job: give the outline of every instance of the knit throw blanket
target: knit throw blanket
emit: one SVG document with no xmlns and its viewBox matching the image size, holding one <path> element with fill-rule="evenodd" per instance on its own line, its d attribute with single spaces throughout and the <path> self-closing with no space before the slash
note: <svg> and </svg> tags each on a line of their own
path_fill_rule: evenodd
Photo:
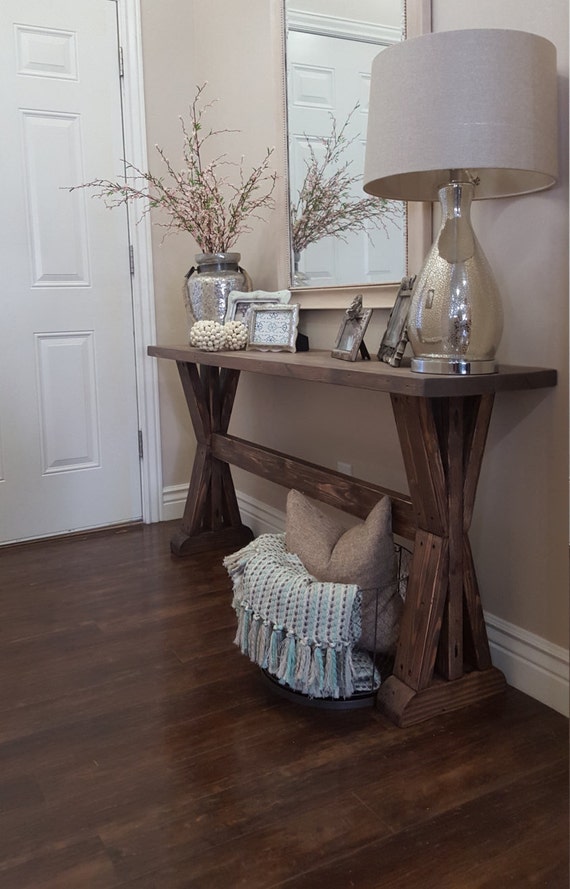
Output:
<svg viewBox="0 0 570 889">
<path fill-rule="evenodd" d="M 260 536 L 238 552 L 225 558 L 224 565 L 232 579 L 234 595 L 232 604 L 239 621 L 234 642 L 250 659 L 286 685 L 311 697 L 347 698 L 358 689 L 358 679 L 365 673 L 369 688 L 373 670 L 372 661 L 365 653 L 353 651 L 361 632 L 360 614 L 361 596 L 358 585 L 318 582 L 308 573 L 298 557 L 286 551 L 284 534 L 266 534 Z"/>
</svg>

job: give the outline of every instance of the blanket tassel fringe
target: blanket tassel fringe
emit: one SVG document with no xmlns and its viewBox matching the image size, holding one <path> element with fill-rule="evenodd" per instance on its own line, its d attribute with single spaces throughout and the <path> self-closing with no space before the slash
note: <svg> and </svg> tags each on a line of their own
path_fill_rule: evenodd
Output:
<svg viewBox="0 0 570 889">
<path fill-rule="evenodd" d="M 238 614 L 238 625 L 234 642 L 251 660 L 294 690 L 312 696 L 324 696 L 337 699 L 350 697 L 354 692 L 351 646 L 338 643 L 334 645 L 320 645 L 301 639 L 266 620 L 245 605 L 239 605 L 234 600 L 234 606 Z"/>
</svg>

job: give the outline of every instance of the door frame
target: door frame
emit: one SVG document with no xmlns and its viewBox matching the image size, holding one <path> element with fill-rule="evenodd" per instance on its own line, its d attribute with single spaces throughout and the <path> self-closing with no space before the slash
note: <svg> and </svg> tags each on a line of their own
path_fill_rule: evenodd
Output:
<svg viewBox="0 0 570 889">
<path fill-rule="evenodd" d="M 147 345 L 156 342 L 156 322 L 152 257 L 151 224 L 147 214 L 139 221 L 135 219 L 133 209 L 128 205 L 130 240 L 135 273 L 131 277 L 132 289 L 135 365 L 139 427 L 142 433 L 143 455 L 140 462 L 142 520 L 146 523 L 158 522 L 163 519 L 162 490 L 161 437 L 157 361 L 146 354 Z M 124 75 L 122 85 L 124 134 L 126 158 L 139 169 L 148 169 L 146 133 L 140 0 L 117 0 L 119 39 L 123 52 Z"/>
</svg>

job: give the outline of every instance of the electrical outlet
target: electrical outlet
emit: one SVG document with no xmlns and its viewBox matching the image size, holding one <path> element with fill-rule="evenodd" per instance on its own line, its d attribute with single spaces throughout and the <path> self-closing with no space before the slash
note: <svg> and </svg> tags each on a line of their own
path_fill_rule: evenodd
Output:
<svg viewBox="0 0 570 889">
<path fill-rule="evenodd" d="M 353 469 L 352 464 L 347 462 L 339 461 L 337 463 L 337 470 L 342 473 L 351 476 L 353 475 Z"/>
</svg>

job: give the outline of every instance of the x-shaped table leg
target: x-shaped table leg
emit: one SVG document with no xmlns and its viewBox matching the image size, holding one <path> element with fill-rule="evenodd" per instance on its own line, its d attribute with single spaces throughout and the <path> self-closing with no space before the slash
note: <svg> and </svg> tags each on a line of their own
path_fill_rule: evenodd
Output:
<svg viewBox="0 0 570 889">
<path fill-rule="evenodd" d="M 195 457 L 181 529 L 171 540 L 171 551 L 177 555 L 184 555 L 218 547 L 238 547 L 250 541 L 253 537 L 252 531 L 242 523 L 229 465 L 213 456 L 211 446 L 211 435 L 215 433 L 225 434 L 228 428 L 239 379 L 239 371 L 207 366 L 199 367 L 194 363 L 177 362 L 179 372 L 197 443 Z"/>
<path fill-rule="evenodd" d="M 378 703 L 399 725 L 406 725 L 495 693 L 504 687 L 504 676 L 492 667 L 483 614 L 468 535 L 484 448 L 493 404 L 493 395 L 444 398 L 422 398 L 392 395 L 392 403 L 418 527 L 393 674 L 380 689 Z"/>
</svg>

